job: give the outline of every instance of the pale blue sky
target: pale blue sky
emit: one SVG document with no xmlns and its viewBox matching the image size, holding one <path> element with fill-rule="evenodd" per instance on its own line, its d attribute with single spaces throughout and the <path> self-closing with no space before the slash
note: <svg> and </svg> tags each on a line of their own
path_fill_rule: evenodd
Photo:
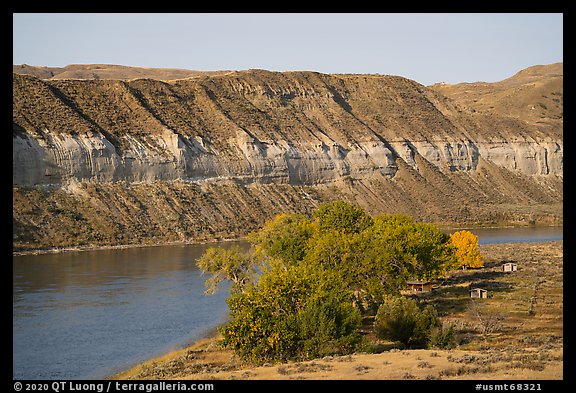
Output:
<svg viewBox="0 0 576 393">
<path fill-rule="evenodd" d="M 563 61 L 563 15 L 534 13 L 476 14 L 394 14 L 332 13 L 192 14 L 89 14 L 13 14 L 13 64 L 61 67 L 70 64 L 98 63 L 148 67 L 182 68 L 196 70 L 239 70 L 257 68 L 275 71 L 308 70 L 326 73 L 367 73 L 401 75 L 426 85 L 443 81 L 449 83 L 502 80 L 529 66 Z"/>
</svg>

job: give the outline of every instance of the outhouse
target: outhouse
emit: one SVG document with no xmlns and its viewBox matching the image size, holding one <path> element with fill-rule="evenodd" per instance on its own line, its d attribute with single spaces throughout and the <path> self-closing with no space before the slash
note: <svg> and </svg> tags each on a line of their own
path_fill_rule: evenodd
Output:
<svg viewBox="0 0 576 393">
<path fill-rule="evenodd" d="M 517 264 L 515 263 L 509 262 L 502 265 L 502 267 L 504 272 L 510 272 L 517 271 Z"/>
<path fill-rule="evenodd" d="M 474 289 L 470 289 L 470 297 L 473 298 L 488 298 L 488 291 L 484 289 L 480 288 L 472 288 Z"/>
</svg>

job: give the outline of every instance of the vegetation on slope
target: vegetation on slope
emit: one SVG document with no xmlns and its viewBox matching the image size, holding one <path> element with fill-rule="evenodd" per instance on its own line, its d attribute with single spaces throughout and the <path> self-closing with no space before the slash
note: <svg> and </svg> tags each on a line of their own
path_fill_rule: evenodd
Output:
<svg viewBox="0 0 576 393">
<path fill-rule="evenodd" d="M 233 349 L 243 359 L 258 364 L 267 362 L 314 358 L 329 355 L 350 353 L 369 345 L 360 333 L 363 318 L 376 316 L 375 328 L 378 336 L 401 342 L 408 346 L 427 346 L 431 343 L 444 347 L 452 344 L 453 330 L 444 331 L 436 310 L 428 305 L 421 310 L 415 300 L 405 300 L 397 295 L 409 279 L 436 279 L 465 262 L 457 259 L 461 247 L 470 248 L 467 243 L 451 242 L 449 236 L 432 224 L 414 222 L 409 216 L 384 214 L 372 217 L 358 206 L 341 201 L 320 205 L 310 217 L 300 214 L 281 214 L 265 224 L 263 228 L 248 237 L 256 247 L 246 255 L 237 250 L 208 249 L 196 264 L 211 276 L 206 282 L 208 292 L 213 292 L 220 281 L 227 279 L 232 282 L 231 294 L 228 299 L 231 321 L 219 329 L 223 336 L 222 345 Z"/>
</svg>

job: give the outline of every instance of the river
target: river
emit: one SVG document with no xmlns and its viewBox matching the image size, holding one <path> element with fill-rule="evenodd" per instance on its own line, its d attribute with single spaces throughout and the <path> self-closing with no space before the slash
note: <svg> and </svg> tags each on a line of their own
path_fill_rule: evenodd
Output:
<svg viewBox="0 0 576 393">
<path fill-rule="evenodd" d="M 164 246 L 90 251 L 75 251 L 53 254 L 13 256 L 13 379 L 101 379 L 132 365 L 194 341 L 225 320 L 227 311 L 225 300 L 229 292 L 226 285 L 214 295 L 204 296 L 204 278 L 195 265 L 195 261 L 209 245 L 172 245 Z M 527 227 L 523 228 L 493 228 L 471 229 L 479 238 L 480 244 L 526 241 L 546 241 L 563 239 L 562 227 Z M 244 248 L 249 246 L 244 242 L 224 242 L 217 245 L 227 247 L 237 244 Z"/>
</svg>

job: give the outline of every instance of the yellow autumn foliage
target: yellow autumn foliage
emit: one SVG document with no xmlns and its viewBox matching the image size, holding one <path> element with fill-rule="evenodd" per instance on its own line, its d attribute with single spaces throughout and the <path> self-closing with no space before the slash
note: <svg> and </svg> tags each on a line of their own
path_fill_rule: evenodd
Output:
<svg viewBox="0 0 576 393">
<path fill-rule="evenodd" d="M 455 252 L 457 259 L 457 268 L 463 267 L 476 268 L 484 267 L 483 258 L 478 249 L 478 237 L 471 232 L 466 230 L 462 230 L 452 233 L 450 236 L 450 242 L 455 248 Z"/>
</svg>

